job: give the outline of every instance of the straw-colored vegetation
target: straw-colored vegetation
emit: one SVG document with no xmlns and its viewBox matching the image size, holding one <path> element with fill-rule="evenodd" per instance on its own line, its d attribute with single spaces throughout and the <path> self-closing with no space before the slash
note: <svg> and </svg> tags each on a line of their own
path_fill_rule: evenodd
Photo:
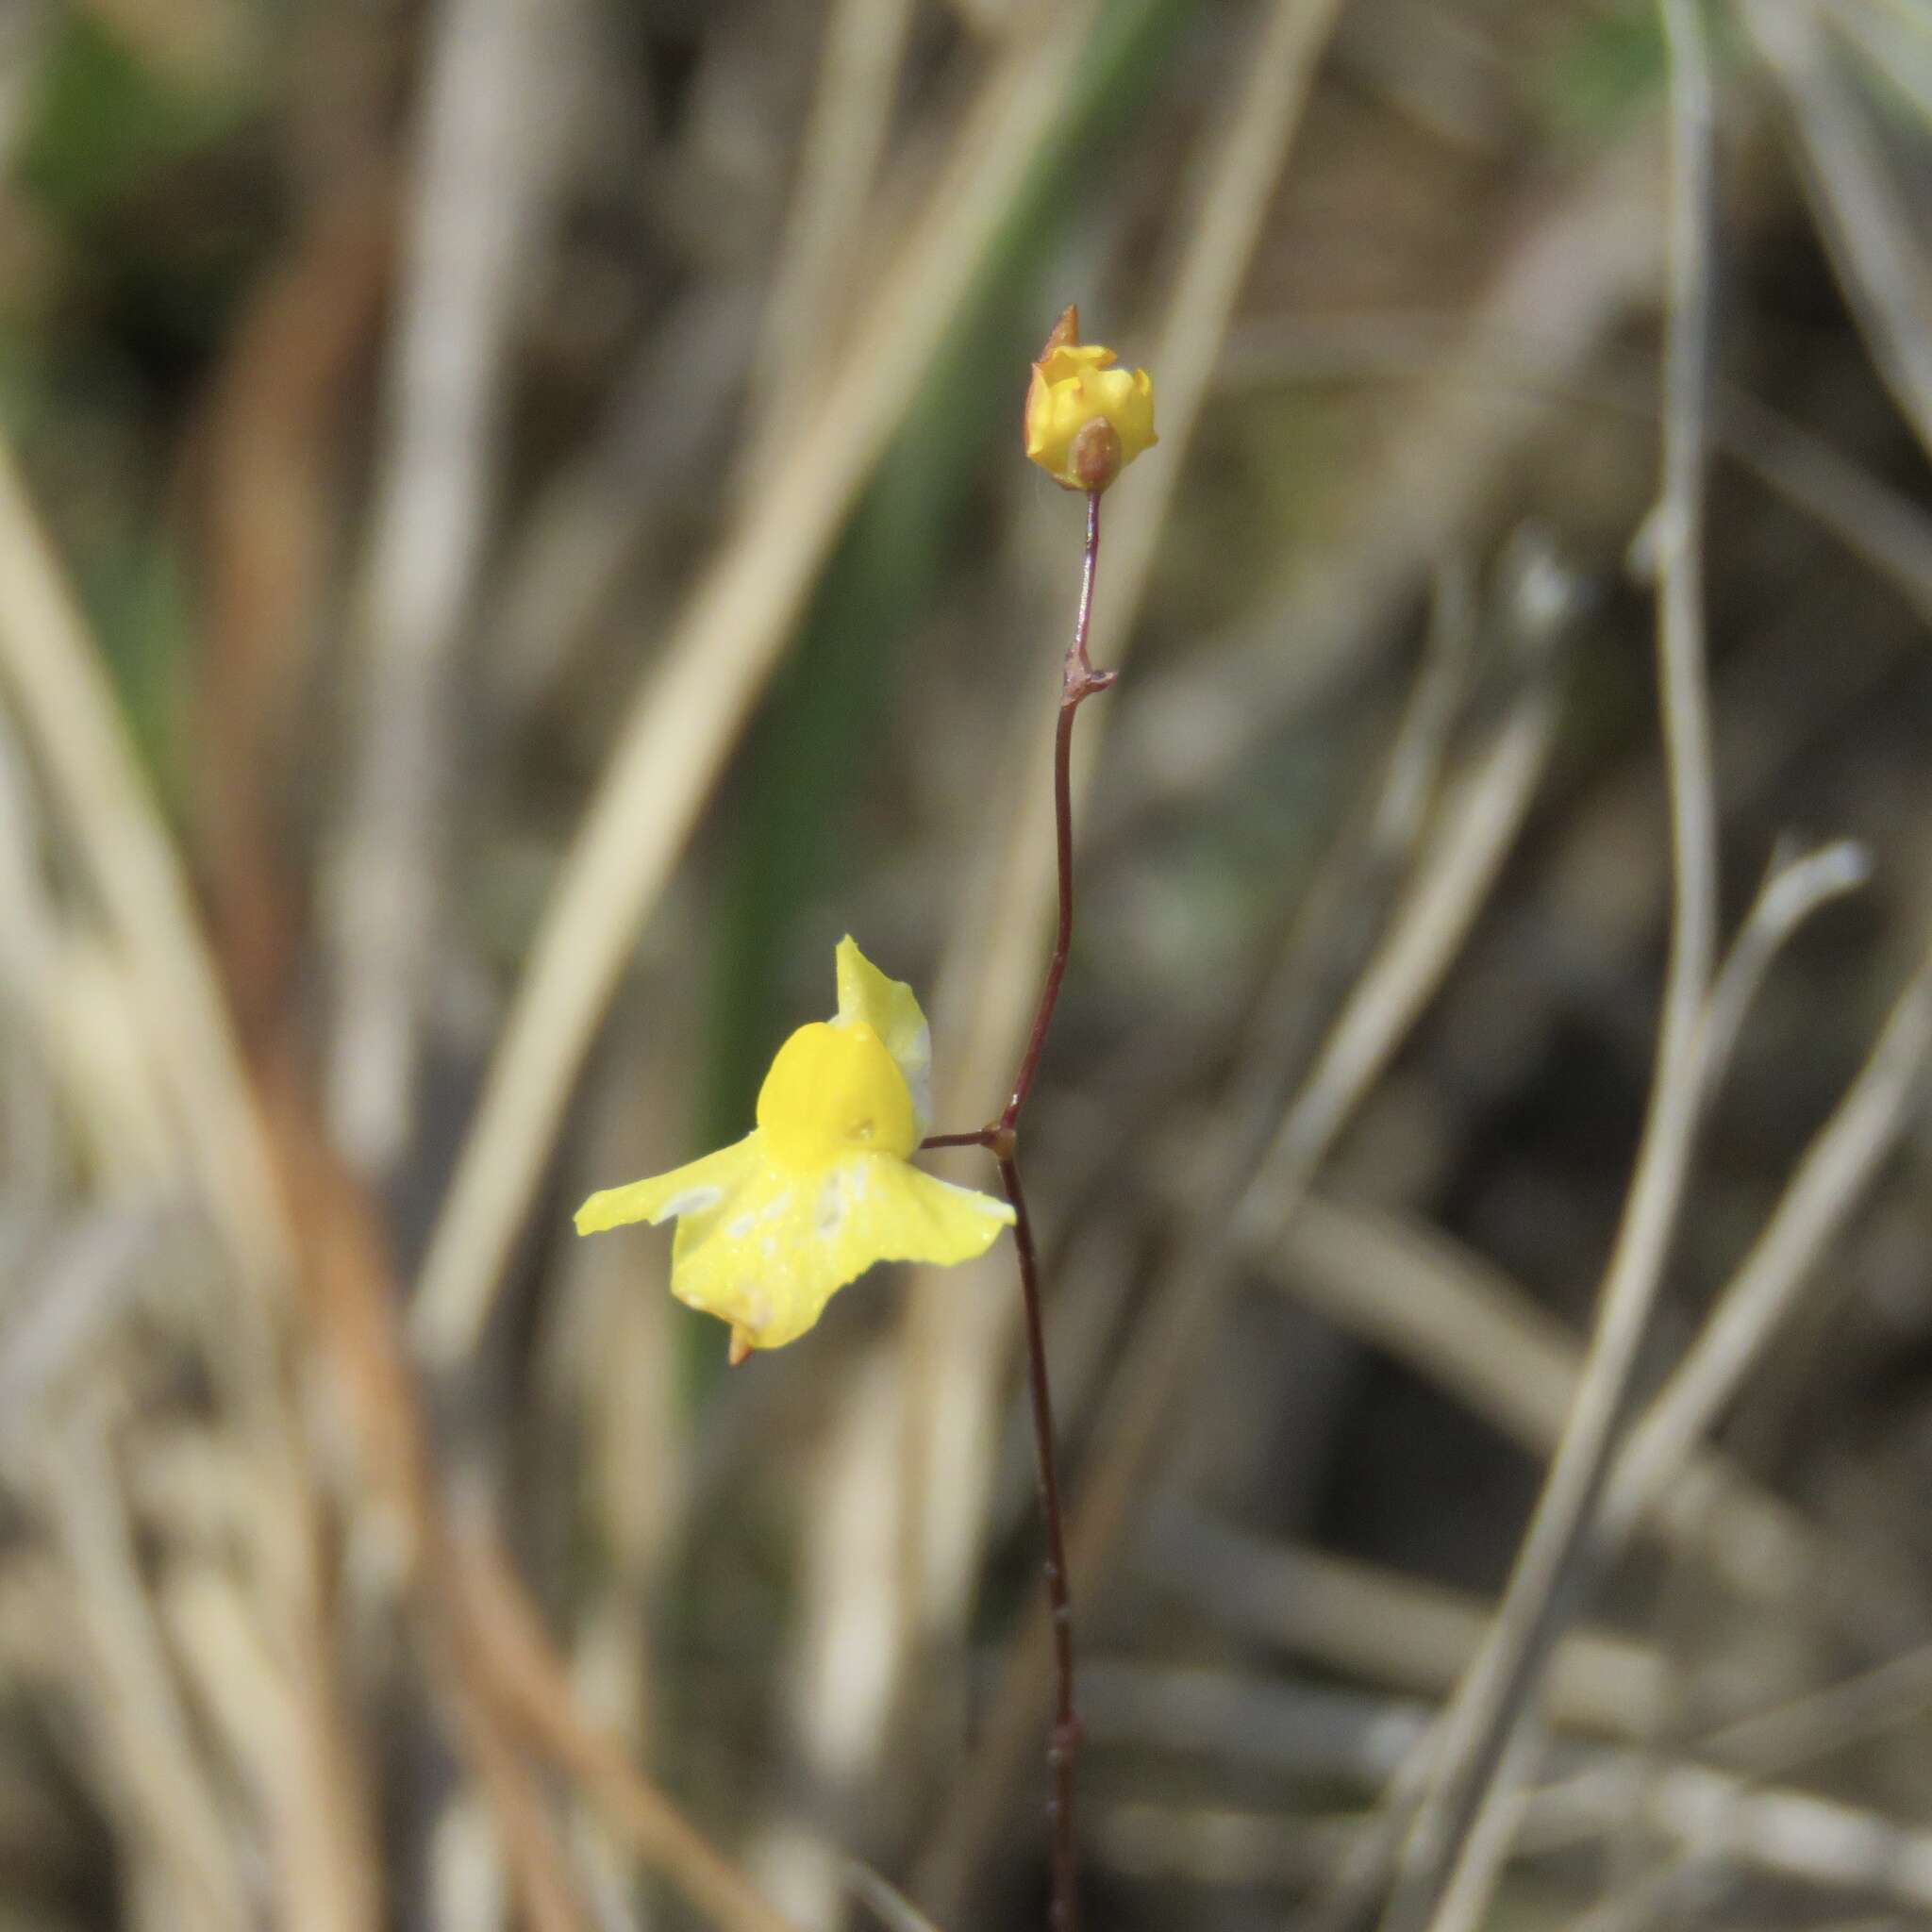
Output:
<svg viewBox="0 0 1932 1932">
<path fill-rule="evenodd" d="M 672 0 L 272 6 L 265 0 L 19 0 L 0 37 L 0 1932 L 1044 1926 L 1052 1666 L 1011 1241 L 951 1271 L 874 1270 L 804 1336 L 726 1373 L 724 1328 L 673 1302 L 664 1232 L 571 1233 L 576 1202 L 742 1139 L 774 1052 L 825 1008 L 825 961 L 847 930 L 932 1019 L 934 1124 L 969 1134 L 999 1112 L 1040 988 L 1054 906 L 1053 714 L 1080 568 L 1080 512 L 1020 447 L 1028 362 L 1064 305 L 1153 379 L 1158 438 L 1110 490 L 1091 656 L 1121 680 L 1082 710 L 1073 774 L 1081 880 L 1072 968 L 1026 1113 L 1080 1650 L 1080 1873 L 1089 1928 L 1889 1925 L 1932 1922 L 1932 1252 L 1924 1122 L 1932 1033 L 1932 10 L 1924 0 Z M 924 1157 L 932 1173 L 992 1192 L 983 1148 Z"/>
</svg>

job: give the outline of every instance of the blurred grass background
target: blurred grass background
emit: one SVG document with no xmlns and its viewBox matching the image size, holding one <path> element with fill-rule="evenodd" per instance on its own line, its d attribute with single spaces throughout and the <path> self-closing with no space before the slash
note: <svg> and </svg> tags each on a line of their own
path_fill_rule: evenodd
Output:
<svg viewBox="0 0 1932 1932">
<path fill-rule="evenodd" d="M 830 947 L 845 930 L 927 1001 L 950 1129 L 998 1101 L 1047 945 L 1043 742 L 1078 578 L 1079 511 L 1020 457 L 1025 366 L 1062 304 L 1157 378 L 1164 440 L 1108 498 L 1096 655 L 1126 675 L 1082 720 L 1081 926 L 1027 1141 L 1081 1544 L 1087 1891 L 1098 1927 L 1324 1925 L 1380 1791 L 1475 1653 L 1561 1424 L 1636 1151 L 1655 1041 L 1671 881 L 1643 531 L 1657 488 L 1666 55 L 1649 0 L 1107 1 L 12 0 L 0 43 L 0 1929 L 917 1925 L 1043 1923 L 1038 1555 L 1008 1255 L 929 1282 L 869 1276 L 799 1346 L 724 1375 L 722 1331 L 664 1294 L 669 1241 L 642 1231 L 577 1248 L 567 1217 L 583 1194 L 737 1137 L 775 1043 L 831 1005 Z M 1713 1095 L 1639 1382 L 1641 1406 L 1686 1357 L 1898 1000 L 1924 1002 L 1932 699 L 1932 9 L 1922 0 L 1742 0 L 1708 7 L 1720 106 L 1707 607 L 1725 932 L 1773 865 L 1824 840 L 1857 841 L 1870 878 L 1820 905 L 1772 964 Z M 1893 1043 L 1896 1093 L 1794 1295 L 1590 1591 L 1543 1686 L 1547 1749 L 1490 1924 L 1888 1926 L 1932 1920 L 1932 1569 L 1924 1043 Z M 1365 994 L 1422 905 L 1448 942 L 1399 997 Z M 1358 1078 L 1324 1056 L 1368 997 L 1382 1033 Z"/>
</svg>

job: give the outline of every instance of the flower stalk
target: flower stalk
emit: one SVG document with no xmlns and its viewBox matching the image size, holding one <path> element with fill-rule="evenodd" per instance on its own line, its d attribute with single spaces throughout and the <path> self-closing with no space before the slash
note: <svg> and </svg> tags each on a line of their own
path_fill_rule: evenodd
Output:
<svg viewBox="0 0 1932 1932">
<path fill-rule="evenodd" d="M 1093 668 L 1088 650 L 1100 537 L 1101 489 L 1087 491 L 1087 528 L 1080 597 L 1074 633 L 1065 659 L 1055 742 L 1054 783 L 1058 917 L 1055 944 L 1029 1036 L 1008 1101 L 997 1121 L 976 1131 L 927 1137 L 924 1148 L 977 1144 L 992 1152 L 1013 1217 L 1013 1236 L 1023 1294 L 1038 1482 L 1045 1541 L 1043 1571 L 1050 1609 L 1056 1683 L 1055 1714 L 1049 1740 L 1052 1932 L 1076 1932 L 1078 1918 L 1074 1779 L 1082 1734 L 1075 1698 L 1075 1662 L 1071 1592 L 1037 1250 L 1019 1165 L 1019 1129 L 1055 1013 L 1071 951 L 1074 908 L 1071 759 L 1074 724 L 1081 703 L 1111 687 L 1118 674 Z"/>
<path fill-rule="evenodd" d="M 1057 729 L 1054 774 L 1058 873 L 1058 925 L 1055 948 L 1027 1044 L 999 1126 L 1009 1131 L 1016 1125 L 1034 1080 L 1069 958 L 1074 919 L 1073 838 L 1071 790 L 1071 750 L 1074 723 L 1080 703 L 1112 686 L 1117 673 L 1094 670 L 1088 646 L 1100 538 L 1101 491 L 1093 490 L 1087 494 L 1087 532 L 1080 599 L 1074 634 L 1063 668 L 1061 701 Z"/>
</svg>

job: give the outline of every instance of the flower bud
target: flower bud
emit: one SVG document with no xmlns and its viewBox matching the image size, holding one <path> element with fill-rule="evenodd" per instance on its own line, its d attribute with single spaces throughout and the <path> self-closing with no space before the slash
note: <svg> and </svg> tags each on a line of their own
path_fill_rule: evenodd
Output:
<svg viewBox="0 0 1932 1932">
<path fill-rule="evenodd" d="M 1033 368 L 1024 411 L 1025 452 L 1063 487 L 1083 491 L 1104 491 L 1124 467 L 1155 442 L 1152 381 L 1145 369 L 1119 370 L 1114 352 L 1102 346 L 1079 344 L 1077 309 L 1070 306 L 1061 315 Z"/>
</svg>

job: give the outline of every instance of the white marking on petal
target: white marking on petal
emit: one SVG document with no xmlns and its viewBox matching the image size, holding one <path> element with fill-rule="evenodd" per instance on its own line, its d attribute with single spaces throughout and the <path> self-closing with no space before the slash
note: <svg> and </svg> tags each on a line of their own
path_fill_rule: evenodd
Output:
<svg viewBox="0 0 1932 1932">
<path fill-rule="evenodd" d="M 762 1221 L 774 1220 L 784 1214 L 791 1205 L 793 1197 L 791 1190 L 786 1190 L 769 1202 L 759 1211 L 758 1218 Z"/>
<path fill-rule="evenodd" d="M 728 1237 L 734 1240 L 741 1240 L 749 1235 L 753 1227 L 753 1217 L 749 1214 L 741 1214 L 728 1224 L 725 1231 Z"/>
<path fill-rule="evenodd" d="M 916 1128 L 923 1138 L 932 1122 L 931 1073 L 931 1042 L 929 1025 L 922 1024 L 911 1040 L 901 1042 L 902 1050 L 894 1056 L 911 1096 Z"/>
<path fill-rule="evenodd" d="M 841 1175 L 835 1173 L 826 1181 L 820 1196 L 817 1212 L 817 1230 L 821 1237 L 830 1237 L 836 1233 L 843 1221 L 845 1209 Z"/>
<path fill-rule="evenodd" d="M 683 1191 L 667 1201 L 659 1211 L 658 1219 L 701 1213 L 718 1205 L 722 1197 L 721 1191 L 717 1187 L 701 1186 Z"/>
</svg>

